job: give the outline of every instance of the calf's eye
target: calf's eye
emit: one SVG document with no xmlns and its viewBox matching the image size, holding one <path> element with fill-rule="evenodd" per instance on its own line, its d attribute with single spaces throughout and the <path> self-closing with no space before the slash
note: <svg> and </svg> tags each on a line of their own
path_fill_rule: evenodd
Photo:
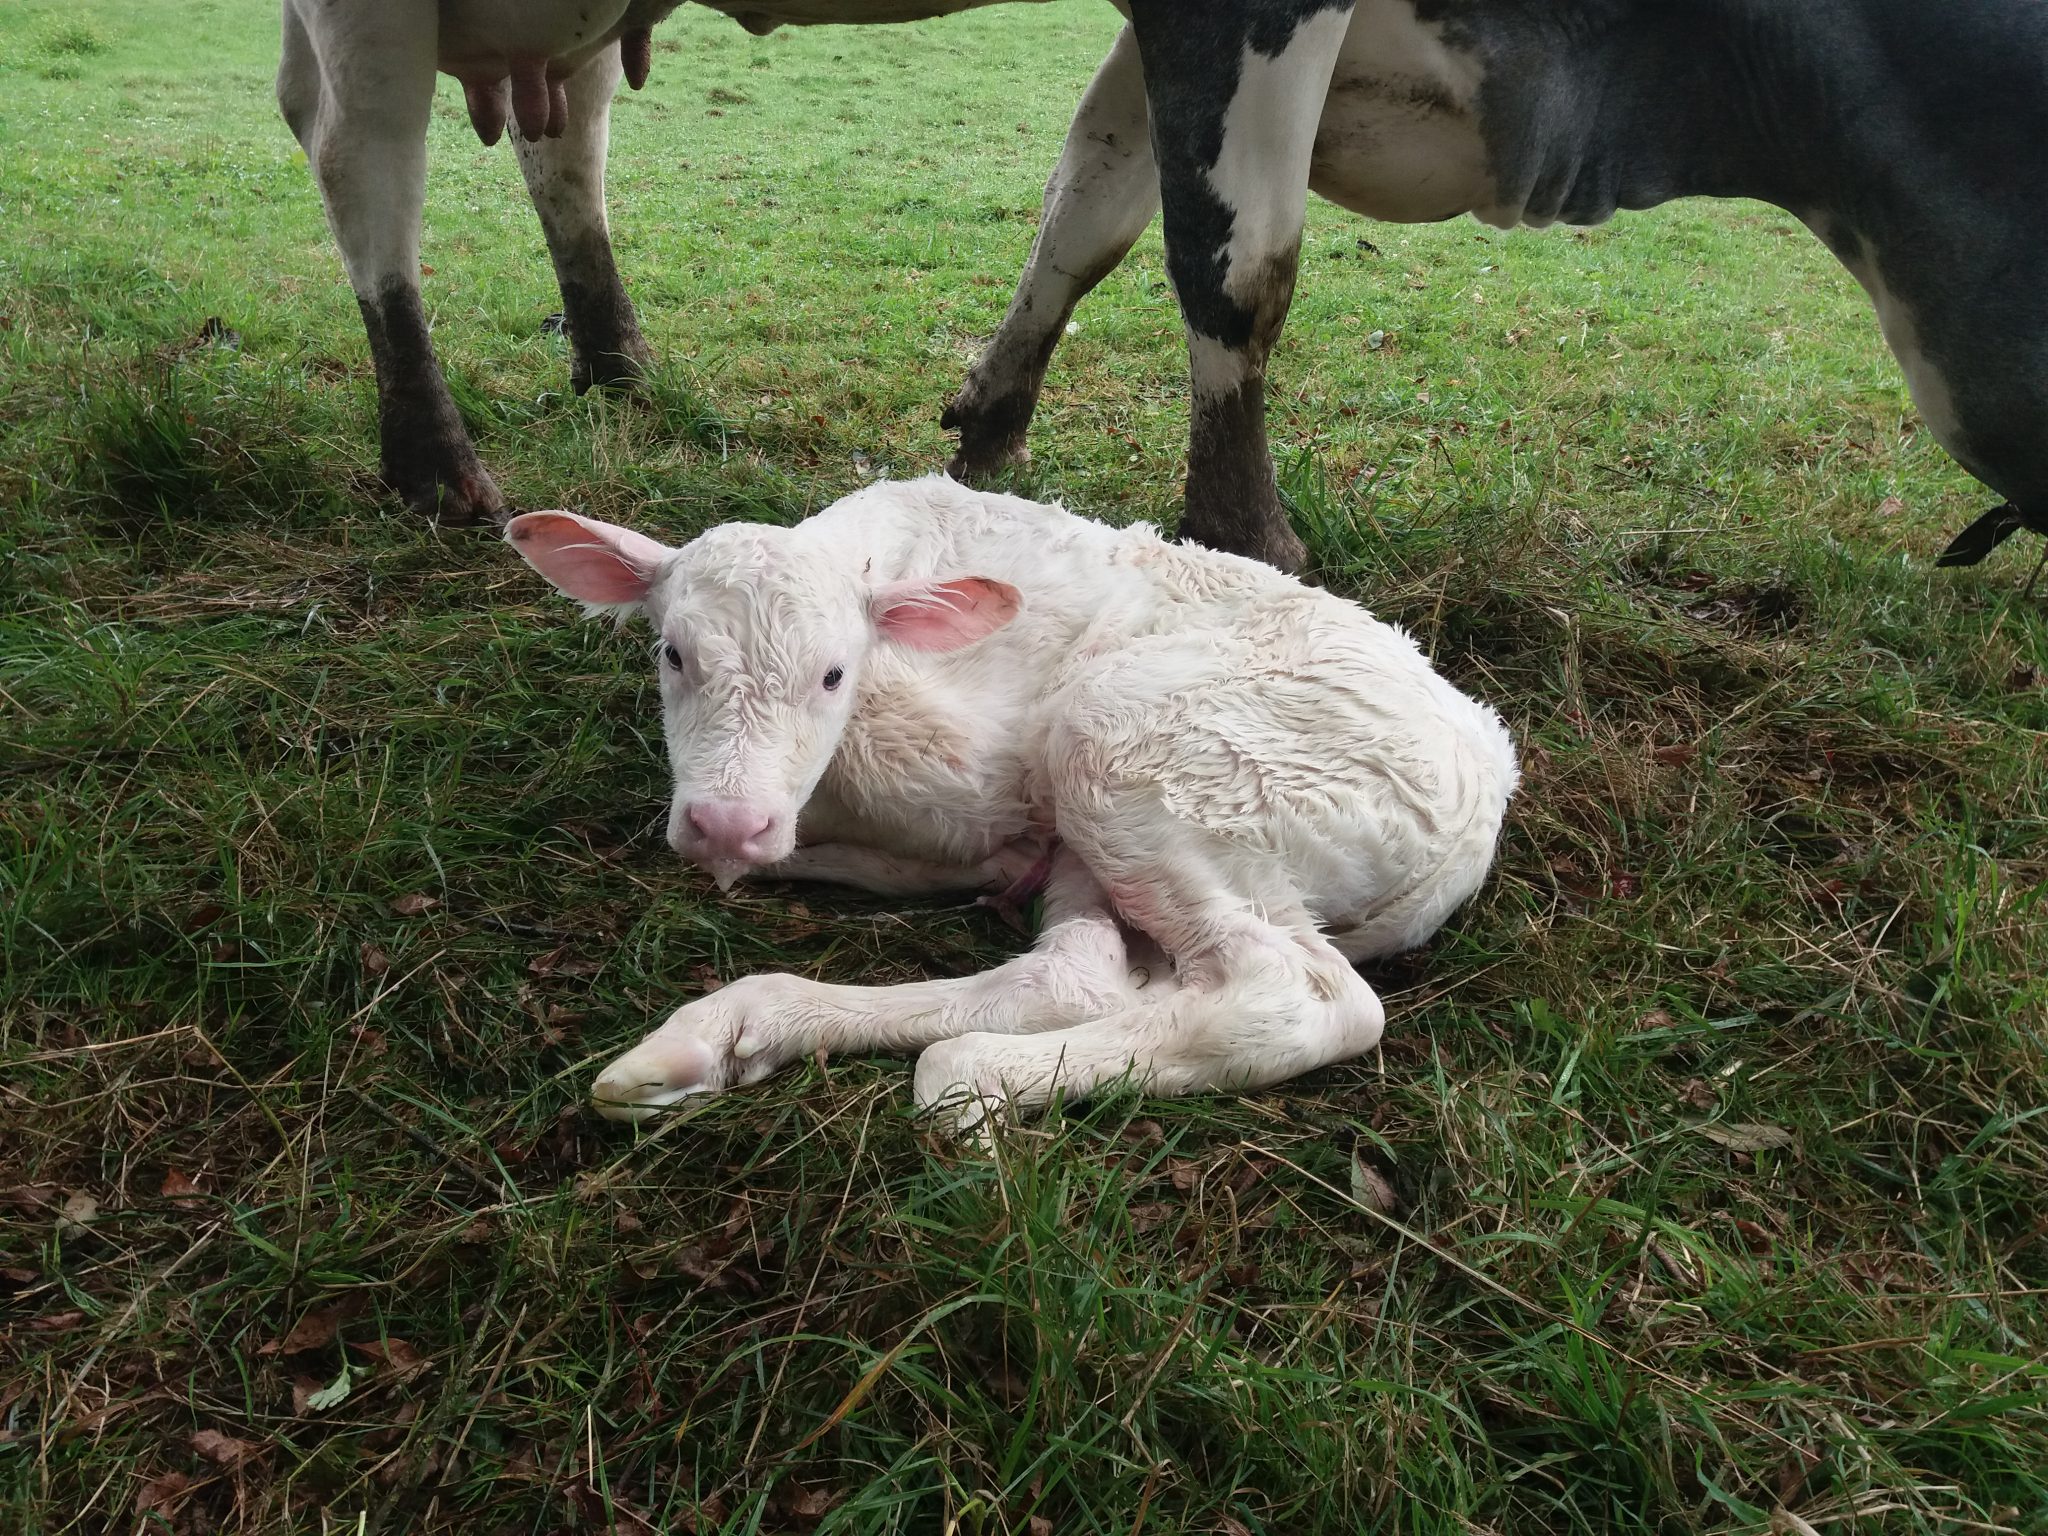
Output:
<svg viewBox="0 0 2048 1536">
<path fill-rule="evenodd" d="M 836 690 L 841 684 L 843 680 L 843 669 L 836 666 L 827 671 L 822 680 L 823 687 L 828 691 Z"/>
<path fill-rule="evenodd" d="M 672 669 L 680 671 L 683 664 L 680 650 L 671 642 L 665 642 L 662 647 L 662 656 L 666 665 Z"/>
</svg>

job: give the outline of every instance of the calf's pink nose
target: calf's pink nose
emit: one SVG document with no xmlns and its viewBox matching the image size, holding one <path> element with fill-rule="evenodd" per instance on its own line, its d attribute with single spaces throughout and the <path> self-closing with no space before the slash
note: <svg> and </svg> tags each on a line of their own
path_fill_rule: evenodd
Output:
<svg viewBox="0 0 2048 1536">
<path fill-rule="evenodd" d="M 743 800 L 713 799 L 690 803 L 685 813 L 689 825 L 701 841 L 701 853 L 714 859 L 753 860 L 767 854 L 766 842 L 776 824 L 772 814 L 754 802 Z"/>
</svg>

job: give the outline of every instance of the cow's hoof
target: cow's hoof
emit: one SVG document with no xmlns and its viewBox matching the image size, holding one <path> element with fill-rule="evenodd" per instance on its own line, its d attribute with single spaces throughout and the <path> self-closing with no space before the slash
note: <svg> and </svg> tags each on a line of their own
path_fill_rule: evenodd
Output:
<svg viewBox="0 0 2048 1536">
<path fill-rule="evenodd" d="M 504 521 L 509 511 L 505 498 L 491 477 L 470 453 L 467 464 L 441 473 L 398 473 L 387 465 L 383 481 L 413 510 L 445 526 L 466 527 Z"/>
<path fill-rule="evenodd" d="M 1231 520 L 1219 526 L 1191 512 L 1182 519 L 1179 530 L 1181 538 L 1218 551 L 1258 560 L 1290 574 L 1301 574 L 1307 563 L 1307 548 L 1276 507 L 1270 518 Z"/>
<path fill-rule="evenodd" d="M 1005 472 L 1028 465 L 1031 457 L 1025 441 L 1035 400 L 1012 397 L 986 404 L 973 399 L 965 387 L 940 416 L 941 429 L 959 432 L 959 445 L 947 468 L 954 479 L 969 483 L 1000 477 Z"/>
<path fill-rule="evenodd" d="M 1000 478 L 1006 473 L 1029 466 L 1031 459 L 1030 451 L 1020 442 L 991 447 L 978 447 L 971 450 L 963 444 L 948 463 L 947 473 L 955 480 L 968 484 L 976 484 Z"/>
<path fill-rule="evenodd" d="M 632 393 L 642 388 L 652 367 L 652 357 L 647 347 L 636 340 L 618 350 L 593 353 L 577 352 L 572 363 L 571 374 L 572 389 L 578 396 L 596 389 L 617 393 Z"/>
</svg>

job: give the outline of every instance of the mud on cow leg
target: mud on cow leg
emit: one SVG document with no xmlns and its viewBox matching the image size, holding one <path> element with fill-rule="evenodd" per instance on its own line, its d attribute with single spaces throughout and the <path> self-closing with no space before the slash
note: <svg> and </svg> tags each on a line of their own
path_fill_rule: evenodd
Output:
<svg viewBox="0 0 2048 1536">
<path fill-rule="evenodd" d="M 561 290 L 564 316 L 573 351 L 571 381 L 578 394 L 595 387 L 629 387 L 641 381 L 652 360 L 618 271 L 609 236 L 604 195 L 609 106 L 622 72 L 621 48 L 605 49 L 562 85 L 567 117 L 560 136 L 517 141 L 519 163 L 544 233 Z"/>
<path fill-rule="evenodd" d="M 414 508 L 453 522 L 473 522 L 503 512 L 503 497 L 477 459 L 434 354 L 418 287 L 426 137 L 435 84 L 434 8 L 402 0 L 354 0 L 349 45 L 322 59 L 307 17 L 323 15 L 309 0 L 286 0 L 277 88 L 280 110 L 308 156 L 348 277 L 361 309 L 377 378 L 383 479 Z"/>
<path fill-rule="evenodd" d="M 1068 131 L 1062 156 L 1047 183 L 1039 230 L 1004 320 L 941 418 L 942 428 L 960 432 L 960 446 L 948 469 L 957 478 L 970 481 L 1029 460 L 1026 438 L 1049 362 L 1080 299 L 1116 268 L 1158 209 L 1158 183 L 1151 150 L 1144 84 L 1135 38 L 1127 27 L 1095 76 Z"/>
<path fill-rule="evenodd" d="M 1258 374 L 1232 390 L 1214 394 L 1196 391 L 1191 404 L 1190 440 L 1185 507 L 1179 530 L 1181 536 L 1208 547 L 1244 555 L 1290 572 L 1299 571 L 1306 560 L 1306 548 L 1290 526 L 1278 492 L 1265 432 L 1265 378 Z"/>
<path fill-rule="evenodd" d="M 1352 0 L 1225 0 L 1194 13 L 1171 0 L 1130 0 L 1133 26 L 1142 55 L 1162 197 L 1168 268 L 1187 328 L 1192 386 L 1190 459 L 1184 536 L 1296 570 L 1304 554 L 1282 511 L 1266 443 L 1263 382 L 1267 357 L 1286 319 L 1304 219 L 1311 153 L 1334 65 L 1350 23 Z"/>
<path fill-rule="evenodd" d="M 359 299 L 374 364 L 378 390 L 383 481 L 413 508 L 454 524 L 475 523 L 504 513 L 504 499 L 478 458 L 450 394 L 432 347 L 418 289 L 393 282 L 371 299 Z"/>
</svg>

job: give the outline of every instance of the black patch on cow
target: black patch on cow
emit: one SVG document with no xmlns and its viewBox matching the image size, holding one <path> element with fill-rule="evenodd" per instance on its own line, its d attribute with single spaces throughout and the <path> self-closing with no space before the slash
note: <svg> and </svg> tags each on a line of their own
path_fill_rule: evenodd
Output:
<svg viewBox="0 0 2048 1536">
<path fill-rule="evenodd" d="M 375 299 L 360 301 L 378 386 L 382 473 L 385 483 L 417 511 L 438 514 L 446 522 L 466 523 L 501 514 L 506 509 L 503 497 L 477 457 L 434 354 L 417 288 L 395 281 L 380 289 Z"/>
<path fill-rule="evenodd" d="M 1198 332 L 1236 350 L 1252 342 L 1261 316 L 1230 297 L 1223 286 L 1234 219 L 1206 179 L 1222 152 L 1224 119 L 1238 88 L 1246 47 L 1270 58 L 1282 54 L 1302 23 L 1329 10 L 1348 9 L 1353 0 L 1240 0 L 1236 3 L 1189 5 L 1177 0 L 1133 0 L 1130 11 L 1142 62 L 1159 175 L 1168 269 L 1187 324 Z"/>
<path fill-rule="evenodd" d="M 1305 548 L 1289 526 L 1278 495 L 1266 438 L 1264 380 L 1255 375 L 1234 391 L 1221 396 L 1196 394 L 1191 403 L 1191 429 L 1185 509 L 1179 530 L 1181 536 L 1211 548 L 1262 560 L 1286 571 L 1299 571 L 1305 559 Z"/>
</svg>

